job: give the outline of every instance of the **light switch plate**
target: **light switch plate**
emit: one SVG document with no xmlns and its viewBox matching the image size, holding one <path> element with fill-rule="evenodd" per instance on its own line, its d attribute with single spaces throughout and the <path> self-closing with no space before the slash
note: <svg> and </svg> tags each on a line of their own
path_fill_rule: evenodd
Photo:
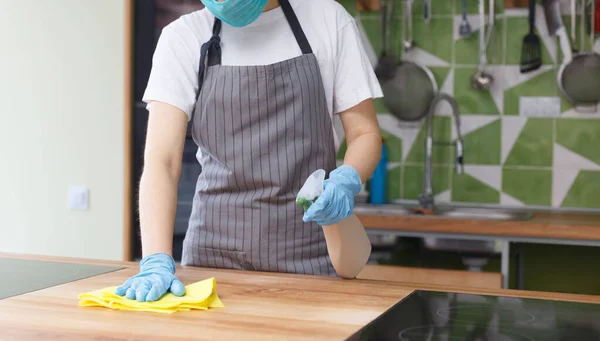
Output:
<svg viewBox="0 0 600 341">
<path fill-rule="evenodd" d="M 71 186 L 68 190 L 68 206 L 71 210 L 86 211 L 89 209 L 89 189 L 84 186 Z"/>
</svg>

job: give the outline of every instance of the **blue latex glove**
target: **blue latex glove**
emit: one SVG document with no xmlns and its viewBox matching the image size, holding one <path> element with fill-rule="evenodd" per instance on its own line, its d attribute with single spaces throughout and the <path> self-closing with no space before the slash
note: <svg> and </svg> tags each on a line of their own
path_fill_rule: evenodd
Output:
<svg viewBox="0 0 600 341">
<path fill-rule="evenodd" d="M 159 299 L 170 290 L 175 296 L 183 296 L 185 293 L 185 287 L 181 281 L 175 276 L 175 261 L 170 255 L 163 253 L 156 253 L 142 259 L 140 263 L 140 272 L 136 275 L 130 278 L 115 290 L 115 295 L 124 296 L 131 300 L 135 299 L 140 302 L 146 302 L 155 301 Z"/>
<path fill-rule="evenodd" d="M 322 226 L 326 226 L 335 224 L 349 217 L 353 212 L 355 196 L 361 191 L 362 183 L 360 176 L 354 168 L 346 165 L 342 165 L 330 173 L 329 179 L 325 180 L 323 185 L 324 191 L 305 213 L 303 219 L 304 222 L 315 221 Z"/>
</svg>

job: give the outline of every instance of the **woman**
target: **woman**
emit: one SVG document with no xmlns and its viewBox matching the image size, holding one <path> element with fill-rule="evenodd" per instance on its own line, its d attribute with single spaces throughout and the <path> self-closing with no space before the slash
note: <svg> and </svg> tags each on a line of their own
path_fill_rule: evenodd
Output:
<svg viewBox="0 0 600 341">
<path fill-rule="evenodd" d="M 197 183 L 190 220 L 183 247 L 182 265 L 333 276 L 335 272 L 329 258 L 321 226 L 335 224 L 352 214 L 354 198 L 375 168 L 380 157 L 381 139 L 372 99 L 381 96 L 381 89 L 363 50 L 353 18 L 334 0 L 202 0 L 206 8 L 179 18 L 163 30 L 153 58 L 153 66 L 144 98 L 150 112 L 145 154 L 145 163 L 140 185 L 140 218 L 143 252 L 139 273 L 128 280 L 116 290 L 117 294 L 141 301 L 155 301 L 168 291 L 178 296 L 185 294 L 185 288 L 175 275 L 175 263 L 171 255 L 177 188 L 187 124 L 192 124 L 193 138 L 199 147 L 198 159 L 203 168 Z M 294 202 L 298 191 L 310 174 L 317 169 L 325 169 L 329 174 L 323 193 L 305 214 Z M 344 163 L 336 168 L 335 154 L 339 143 L 333 127 L 334 115 L 339 115 L 348 145 Z"/>
</svg>

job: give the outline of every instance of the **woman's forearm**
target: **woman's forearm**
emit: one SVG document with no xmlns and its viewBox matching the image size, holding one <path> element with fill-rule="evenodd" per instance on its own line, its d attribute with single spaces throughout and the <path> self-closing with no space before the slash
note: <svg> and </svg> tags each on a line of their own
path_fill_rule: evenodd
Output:
<svg viewBox="0 0 600 341">
<path fill-rule="evenodd" d="M 359 174 L 364 184 L 372 175 L 380 159 L 381 155 L 382 144 L 380 130 L 374 106 L 372 99 L 368 99 L 355 106 L 339 114 L 345 132 L 347 145 L 348 145 L 344 160 L 344 164 L 353 167 Z"/>
<path fill-rule="evenodd" d="M 157 162 L 156 164 L 147 163 L 143 172 L 140 183 L 139 206 L 139 214 L 141 230 L 142 254 L 145 256 L 156 253 L 163 253 L 172 254 L 172 248 L 175 216 L 177 201 L 177 185 L 179 174 L 176 175 L 166 166 Z"/>
<path fill-rule="evenodd" d="M 378 131 L 365 133 L 354 138 L 352 141 L 348 141 L 348 145 L 343 164 L 351 166 L 359 172 L 362 182 L 364 183 L 371 177 L 380 159 L 381 155 L 382 142 L 380 133 Z"/>
</svg>

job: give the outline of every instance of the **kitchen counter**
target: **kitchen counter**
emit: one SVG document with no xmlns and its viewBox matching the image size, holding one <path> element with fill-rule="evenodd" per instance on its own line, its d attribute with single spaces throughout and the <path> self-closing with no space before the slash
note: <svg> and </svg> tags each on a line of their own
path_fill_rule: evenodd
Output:
<svg viewBox="0 0 600 341">
<path fill-rule="evenodd" d="M 130 262 L 107 262 L 65 258 L 7 255 L 0 253 L 0 257 L 69 262 L 123 267 L 123 269 L 89 278 L 5 299 L 0 301 L 0 339 L 4 341 L 39 340 L 83 341 L 90 340 L 288 340 L 343 340 L 359 329 L 416 289 L 451 292 L 595 303 L 600 304 L 600 297 L 594 296 L 531 292 L 495 289 L 479 289 L 364 280 L 352 280 L 272 273 L 263 273 L 216 269 L 184 268 L 178 269 L 178 275 L 184 283 L 190 283 L 213 277 L 217 278 L 217 293 L 227 307 L 215 310 L 182 312 L 171 315 L 115 311 L 103 308 L 83 308 L 78 306 L 77 294 L 108 286 L 117 285 L 137 272 L 137 264 Z"/>
<path fill-rule="evenodd" d="M 356 213 L 365 228 L 401 231 L 417 231 L 479 235 L 500 236 L 510 236 L 528 238 L 547 238 L 579 240 L 600 241 L 600 214 L 574 213 L 532 212 L 532 217 L 525 220 L 496 220 L 451 218 L 431 216 L 380 214 L 370 214 L 366 209 L 364 213 Z"/>
</svg>

